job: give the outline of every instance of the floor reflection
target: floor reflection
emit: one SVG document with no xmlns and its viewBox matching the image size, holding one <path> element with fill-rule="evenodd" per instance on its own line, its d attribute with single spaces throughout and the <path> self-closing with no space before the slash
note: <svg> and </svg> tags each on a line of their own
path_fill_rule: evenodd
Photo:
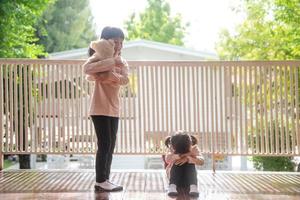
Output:
<svg viewBox="0 0 300 200">
<path fill-rule="evenodd" d="M 110 200 L 110 196 L 111 196 L 109 192 L 95 192 L 95 200 Z"/>
</svg>

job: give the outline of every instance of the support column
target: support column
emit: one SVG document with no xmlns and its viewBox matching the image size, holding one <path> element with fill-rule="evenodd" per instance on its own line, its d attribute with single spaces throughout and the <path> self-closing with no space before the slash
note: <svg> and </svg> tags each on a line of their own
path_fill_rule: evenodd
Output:
<svg viewBox="0 0 300 200">
<path fill-rule="evenodd" d="M 215 174 L 216 170 L 216 163 L 214 162 L 216 162 L 215 158 L 215 154 L 213 152 L 212 155 L 212 166 L 213 174 Z"/>
<path fill-rule="evenodd" d="M 0 151 L 0 170 L 1 172 L 4 167 L 4 154 L 2 152 L 2 148 Z"/>
</svg>

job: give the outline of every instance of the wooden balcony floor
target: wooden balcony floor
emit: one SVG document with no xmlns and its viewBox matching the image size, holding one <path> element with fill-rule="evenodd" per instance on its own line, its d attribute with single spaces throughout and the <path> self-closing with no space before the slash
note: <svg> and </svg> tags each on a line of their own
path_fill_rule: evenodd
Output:
<svg viewBox="0 0 300 200">
<path fill-rule="evenodd" d="M 121 192 L 107 193 L 94 193 L 93 186 L 95 177 L 94 170 L 7 170 L 0 172 L 0 199 L 6 200 L 15 199 L 83 199 L 119 200 L 123 199 L 146 200 L 162 200 L 175 199 L 179 200 L 190 199 L 209 199 L 213 200 L 234 199 L 258 199 L 263 200 L 268 199 L 277 200 L 282 199 L 293 200 L 300 199 L 300 173 L 268 173 L 218 172 L 214 175 L 209 171 L 198 171 L 198 177 L 200 192 L 199 198 L 192 198 L 183 193 L 176 198 L 171 198 L 166 195 L 167 182 L 164 171 L 160 170 L 120 171 L 113 171 L 111 178 L 113 182 L 123 185 L 125 189 Z"/>
</svg>

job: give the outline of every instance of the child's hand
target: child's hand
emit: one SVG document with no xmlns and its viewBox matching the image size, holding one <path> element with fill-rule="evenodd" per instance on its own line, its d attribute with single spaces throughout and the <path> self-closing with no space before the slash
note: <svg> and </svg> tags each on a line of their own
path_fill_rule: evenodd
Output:
<svg viewBox="0 0 300 200">
<path fill-rule="evenodd" d="M 86 78 L 88 81 L 93 81 L 97 80 L 97 76 L 95 75 L 87 75 Z"/>
<path fill-rule="evenodd" d="M 119 56 L 118 56 L 114 58 L 115 62 L 115 66 L 117 67 L 121 67 L 124 66 L 124 63 L 121 57 Z"/>
<path fill-rule="evenodd" d="M 182 154 L 180 155 L 181 159 L 183 157 L 191 156 L 192 154 L 192 152 L 187 152 L 189 153 Z"/>
<path fill-rule="evenodd" d="M 105 75 L 104 82 L 116 82 L 116 83 L 120 81 L 120 78 L 118 74 L 114 72 L 110 71 L 106 74 Z"/>
<path fill-rule="evenodd" d="M 186 157 L 188 158 L 188 163 L 189 163 L 197 165 L 203 165 L 204 163 L 204 162 L 203 158 L 193 157 L 191 156 Z"/>
<path fill-rule="evenodd" d="M 181 166 L 182 165 L 188 162 L 188 158 L 185 156 L 186 157 L 182 157 L 175 162 L 174 164 L 177 165 Z"/>
<path fill-rule="evenodd" d="M 191 147 L 191 152 L 190 150 L 191 154 L 191 155 L 198 156 L 196 155 L 200 155 L 200 151 L 197 145 L 195 145 Z"/>
<path fill-rule="evenodd" d="M 122 72 L 123 72 L 121 67 L 114 67 L 112 71 L 118 74 L 122 74 Z"/>
</svg>

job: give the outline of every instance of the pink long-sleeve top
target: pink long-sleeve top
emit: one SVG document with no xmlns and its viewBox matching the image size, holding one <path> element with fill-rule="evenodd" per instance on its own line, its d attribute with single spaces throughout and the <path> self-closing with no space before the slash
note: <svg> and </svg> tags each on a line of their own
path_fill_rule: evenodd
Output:
<svg viewBox="0 0 300 200">
<path fill-rule="evenodd" d="M 200 153 L 199 147 L 197 145 L 193 145 L 195 146 L 192 146 L 190 151 L 187 156 L 188 160 L 188 163 L 198 165 L 202 165 L 204 162 L 203 156 Z M 166 164 L 167 162 L 166 171 L 167 177 L 170 178 L 170 173 L 171 169 L 175 162 L 181 158 L 182 157 L 178 154 L 175 154 L 175 153 L 171 151 L 167 153 L 165 158 Z"/>
<path fill-rule="evenodd" d="M 116 66 L 115 60 L 114 58 L 110 58 L 98 61 L 94 56 L 92 56 L 84 63 L 83 68 L 85 74 L 94 76 L 95 85 L 91 100 L 89 113 L 92 117 L 92 115 L 99 115 L 115 117 L 119 117 L 120 109 L 119 91 L 121 85 L 125 85 L 129 82 L 128 75 L 128 65 L 124 60 L 124 65 L 120 66 Z M 115 82 L 104 82 L 101 78 L 97 78 L 97 73 L 101 72 L 105 72 L 107 71 L 117 71 L 116 76 Z"/>
</svg>

